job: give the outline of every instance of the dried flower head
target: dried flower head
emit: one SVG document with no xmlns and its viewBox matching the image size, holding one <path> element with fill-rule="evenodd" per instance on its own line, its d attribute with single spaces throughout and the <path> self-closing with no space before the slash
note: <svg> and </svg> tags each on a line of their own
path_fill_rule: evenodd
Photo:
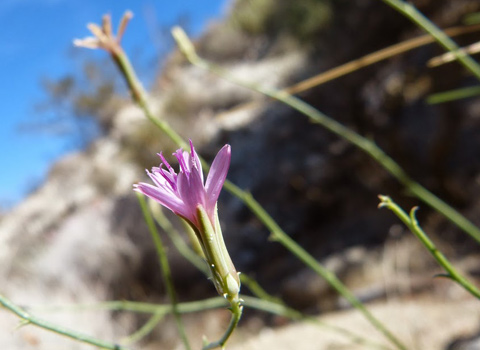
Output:
<svg viewBox="0 0 480 350">
<path fill-rule="evenodd" d="M 121 20 L 116 37 L 113 33 L 112 29 L 111 16 L 108 14 L 104 15 L 102 19 L 102 26 L 92 23 L 87 24 L 87 28 L 92 32 L 93 36 L 82 39 L 75 39 L 73 43 L 75 46 L 88 48 L 92 49 L 96 49 L 100 48 L 112 53 L 121 48 L 120 44 L 127 25 L 134 14 L 130 11 L 126 11 Z"/>
</svg>

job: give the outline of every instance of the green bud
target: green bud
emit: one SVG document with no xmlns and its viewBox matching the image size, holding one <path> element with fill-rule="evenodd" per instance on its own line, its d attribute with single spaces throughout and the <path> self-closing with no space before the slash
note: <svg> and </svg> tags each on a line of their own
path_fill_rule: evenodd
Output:
<svg viewBox="0 0 480 350">
<path fill-rule="evenodd" d="M 214 216 L 215 226 L 213 224 L 204 208 L 200 204 L 197 208 L 197 214 L 200 226 L 198 229 L 199 240 L 202 246 L 207 263 L 212 273 L 213 281 L 218 293 L 229 300 L 238 299 L 238 294 L 240 290 L 240 281 L 237 273 L 224 242 L 216 207 L 215 208 Z"/>
</svg>

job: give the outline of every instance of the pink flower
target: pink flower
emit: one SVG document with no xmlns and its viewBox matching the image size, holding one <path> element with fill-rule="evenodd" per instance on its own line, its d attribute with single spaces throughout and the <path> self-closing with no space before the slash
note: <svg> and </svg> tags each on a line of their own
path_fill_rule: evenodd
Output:
<svg viewBox="0 0 480 350">
<path fill-rule="evenodd" d="M 212 279 L 219 294 L 231 301 L 238 301 L 238 294 L 240 290 L 240 280 L 237 272 L 230 257 L 224 241 L 216 208 L 217 201 L 222 187 L 225 181 L 231 158 L 231 148 L 227 144 L 217 153 L 205 182 L 203 176 L 201 162 L 190 140 L 191 153 L 179 149 L 174 154 L 179 163 L 179 170 L 177 174 L 160 152 L 161 163 L 159 167 L 154 167 L 151 172 L 146 171 L 155 185 L 140 183 L 134 185 L 134 190 L 150 197 L 189 222 L 194 230 L 203 252 L 204 257 L 211 272 Z"/>
<path fill-rule="evenodd" d="M 215 227 L 215 213 L 216 203 L 225 180 L 229 168 L 231 156 L 231 147 L 227 144 L 217 154 L 212 164 L 205 183 L 203 175 L 201 162 L 190 139 L 191 152 L 189 153 L 180 149 L 173 154 L 178 160 L 180 168 L 178 174 L 174 170 L 164 157 L 162 153 L 158 154 L 161 160 L 160 166 L 152 168 L 151 172 L 146 171 L 155 185 L 144 183 L 134 184 L 134 190 L 143 194 L 153 199 L 172 211 L 190 222 L 197 228 L 200 226 L 197 210 L 198 206 L 202 206 L 207 213 L 213 227 Z"/>
</svg>

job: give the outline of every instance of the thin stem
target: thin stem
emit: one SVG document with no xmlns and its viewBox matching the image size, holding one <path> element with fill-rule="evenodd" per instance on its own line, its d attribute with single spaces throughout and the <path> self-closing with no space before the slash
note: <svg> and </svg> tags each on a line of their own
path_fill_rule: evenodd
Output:
<svg viewBox="0 0 480 350">
<path fill-rule="evenodd" d="M 99 348 L 114 350 L 129 350 L 126 347 L 116 344 L 103 341 L 65 328 L 51 323 L 35 317 L 16 305 L 8 299 L 2 295 L 0 295 L 0 304 L 2 306 L 22 319 L 24 324 L 31 324 L 56 333 L 75 340 L 81 342 L 93 345 Z"/>
<path fill-rule="evenodd" d="M 188 143 L 184 141 L 182 137 L 164 121 L 155 117 L 148 103 L 148 99 L 147 94 L 136 74 L 128 58 L 123 49 L 112 54 L 112 58 L 121 72 L 128 86 L 134 100 L 142 110 L 149 121 L 150 121 L 168 136 L 174 143 L 183 148 L 189 148 Z"/>
<path fill-rule="evenodd" d="M 443 103 L 456 100 L 480 95 L 480 86 L 470 86 L 472 87 L 461 88 L 453 90 L 432 94 L 427 97 L 426 102 L 430 104 L 434 104 Z"/>
<path fill-rule="evenodd" d="M 231 320 L 229 326 L 224 334 L 218 341 L 206 344 L 203 346 L 202 350 L 208 350 L 218 348 L 224 348 L 224 346 L 236 328 L 238 324 L 242 314 L 243 308 L 241 301 L 237 300 L 232 300 L 231 303 L 230 310 L 232 314 Z"/>
<path fill-rule="evenodd" d="M 127 337 L 122 341 L 123 343 L 128 344 L 134 343 L 139 341 L 145 337 L 152 332 L 155 327 L 162 321 L 165 316 L 165 313 L 158 312 L 158 313 L 153 314 L 145 324 L 135 332 L 130 335 Z"/>
<path fill-rule="evenodd" d="M 415 212 L 419 208 L 415 207 L 411 210 L 409 215 L 389 197 L 381 195 L 379 207 L 385 207 L 393 212 L 410 230 L 421 242 L 431 254 L 444 269 L 448 273 L 448 277 L 455 281 L 471 294 L 480 300 L 480 292 L 469 280 L 459 273 L 441 251 L 439 251 L 433 242 L 423 230 L 420 226 L 415 216 Z"/>
<path fill-rule="evenodd" d="M 145 221 L 147 224 L 159 258 L 159 262 L 163 273 L 163 277 L 172 306 L 173 313 L 177 326 L 178 331 L 186 350 L 190 350 L 191 349 L 179 311 L 178 312 L 176 293 L 173 284 L 170 267 L 164 246 L 154 222 L 153 218 L 149 210 L 144 195 L 136 194 L 142 210 Z"/>
<path fill-rule="evenodd" d="M 149 314 L 157 313 L 164 314 L 168 314 L 173 312 L 172 304 L 156 304 L 141 302 L 122 300 L 120 301 L 112 301 L 90 304 L 58 305 L 60 306 L 38 306 L 30 307 L 33 309 L 51 312 L 72 311 L 82 311 L 96 309 L 118 311 L 127 311 L 136 313 Z M 217 297 L 191 302 L 177 303 L 177 309 L 179 313 L 193 313 L 201 311 L 213 309 L 221 307 L 228 306 L 228 301 L 222 298 Z"/>
<path fill-rule="evenodd" d="M 431 35 L 428 34 L 410 39 L 390 46 L 335 67 L 303 81 L 302 81 L 283 90 L 293 95 L 320 85 L 346 75 L 363 68 L 414 49 L 431 43 L 436 41 Z M 451 36 L 455 36 L 477 31 L 480 27 L 479 25 L 464 27 L 454 27 L 443 30 L 445 34 Z"/>
<path fill-rule="evenodd" d="M 434 37 L 438 43 L 453 54 L 459 62 L 473 74 L 476 78 L 480 80 L 480 65 L 464 51 L 460 49 L 458 45 L 451 39 L 440 29 L 436 26 L 410 3 L 402 0 L 381 0 L 385 3 L 395 9 Z"/>
<path fill-rule="evenodd" d="M 315 317 L 306 315 L 281 303 L 250 296 L 242 295 L 240 297 L 244 306 L 250 308 L 280 316 L 293 320 L 300 321 L 305 321 L 338 333 L 349 338 L 354 342 L 361 344 L 369 345 L 373 347 L 384 349 L 389 349 L 388 347 L 364 338 L 347 329 L 320 321 Z M 171 304 L 167 304 L 163 305 L 129 301 L 110 301 L 96 304 L 79 304 L 50 307 L 41 306 L 32 308 L 39 310 L 52 312 L 67 311 L 81 311 L 93 309 L 98 310 L 126 311 L 140 313 L 159 315 L 165 315 L 172 312 L 172 308 Z M 228 302 L 223 298 L 217 297 L 191 302 L 177 303 L 178 311 L 183 314 L 186 313 L 193 313 L 227 306 Z"/>
<path fill-rule="evenodd" d="M 302 92 L 321 85 L 366 67 L 387 59 L 431 43 L 436 41 L 430 34 L 425 34 L 387 47 L 335 67 L 314 76 L 306 79 L 281 90 L 293 95 L 298 94 Z M 444 32 L 451 37 L 457 36 L 474 32 L 480 30 L 480 24 L 475 25 L 446 28 Z M 235 111 L 255 108 L 263 105 L 265 101 L 250 101 L 238 105 L 224 112 L 221 112 L 218 116 L 231 113 Z"/>
<path fill-rule="evenodd" d="M 413 194 L 430 206 L 438 211 L 478 242 L 480 243 L 480 229 L 453 208 L 409 177 L 405 171 L 390 157 L 372 141 L 364 137 L 324 114 L 310 105 L 286 92 L 262 87 L 255 84 L 249 83 L 236 78 L 220 67 L 211 64 L 202 59 L 197 55 L 191 42 L 183 31 L 179 27 L 173 29 L 173 34 L 180 48 L 186 57 L 193 65 L 211 72 L 232 83 L 242 86 L 270 97 L 279 101 L 293 108 L 306 116 L 313 122 L 321 125 L 333 133 L 345 139 L 369 155 L 381 165 Z M 224 188 L 232 190 L 232 184 L 226 183 Z M 242 192 L 235 191 L 241 195 Z"/>
</svg>

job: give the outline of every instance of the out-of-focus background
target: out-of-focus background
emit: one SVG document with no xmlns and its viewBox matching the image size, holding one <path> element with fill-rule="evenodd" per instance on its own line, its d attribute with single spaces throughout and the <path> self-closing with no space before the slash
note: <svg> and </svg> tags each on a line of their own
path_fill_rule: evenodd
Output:
<svg viewBox="0 0 480 350">
<path fill-rule="evenodd" d="M 131 26 L 123 42 L 138 70 L 139 75 L 147 86 L 154 83 L 167 54 L 172 50 L 173 44 L 169 31 L 171 26 L 181 24 L 191 35 L 198 36 L 211 21 L 221 18 L 229 4 L 221 0 L 214 0 L 203 3 L 187 0 L 157 4 L 153 1 L 135 2 L 130 3 L 104 0 L 86 2 L 54 0 L 18 1 L 5 0 L 0 5 L 0 19 L 4 27 L 0 34 L 0 69 L 3 110 L 1 116 L 2 124 L 0 139 L 2 149 L 11 149 L 2 155 L 3 170 L 0 174 L 0 208 L 4 211 L 16 204 L 43 182 L 52 163 L 64 154 L 85 147 L 100 134 L 93 109 L 98 108 L 95 104 L 110 93 L 126 94 L 120 79 L 104 54 L 73 48 L 72 39 L 88 35 L 86 24 L 92 22 L 98 22 L 104 14 L 111 13 L 116 25 L 127 8 L 135 13 L 135 25 Z M 88 98 L 99 94 L 97 102 Z"/>
<path fill-rule="evenodd" d="M 5 28 L 0 34 L 0 61 L 2 108 L 1 144 L 0 292 L 22 305 L 37 306 L 125 299 L 163 303 L 167 301 L 155 253 L 131 185 L 147 179 L 143 169 L 158 165 L 157 152 L 171 153 L 177 147 L 146 121 L 139 109 L 132 105 L 123 81 L 105 53 L 70 47 L 73 39 L 88 36 L 86 22 L 99 22 L 103 13 L 111 13 L 115 24 L 127 8 L 136 13 L 126 32 L 124 46 L 148 91 L 157 116 L 169 122 L 183 137 L 192 139 L 202 155 L 211 160 L 222 144 L 231 143 L 233 155 L 229 179 L 243 189 L 249 190 L 291 237 L 340 277 L 360 299 L 368 303 L 412 349 L 460 349 L 461 344 L 474 345 L 480 330 L 480 306 L 449 280 L 434 277 L 442 272 L 424 249 L 388 210 L 377 210 L 377 194 L 388 194 L 406 208 L 420 204 L 419 221 L 445 254 L 475 282 L 480 272 L 478 250 L 474 242 L 442 217 L 404 192 L 401 186 L 365 154 L 288 108 L 191 66 L 176 49 L 169 35 L 169 27 L 181 24 L 194 38 L 199 55 L 222 66 L 239 78 L 268 87 L 285 88 L 334 67 L 383 48 L 423 34 L 417 27 L 379 0 L 259 0 L 147 2 L 5 1 L 0 4 L 0 18 Z M 375 141 L 414 178 L 480 225 L 480 146 L 479 97 L 429 106 L 424 99 L 433 93 L 474 85 L 476 81 L 457 62 L 427 69 L 426 61 L 444 52 L 437 44 L 428 44 L 300 93 L 301 98 L 340 122 Z M 376 336 L 332 289 L 277 243 L 270 241 L 263 226 L 236 198 L 222 192 L 219 207 L 225 237 L 237 269 L 255 278 L 268 292 L 290 306 L 362 334 Z M 307 349 L 360 348 L 326 328 L 289 324 L 288 320 L 247 309 L 234 342 L 238 348 Z M 119 312 L 38 310 L 39 315 L 61 324 L 102 338 L 120 339 L 142 325 L 148 317 Z M 14 330 L 16 318 L 4 312 L 0 313 L 0 349 L 86 349 L 90 347 L 30 327 Z M 412 2 L 442 29 L 460 25 L 480 8 L 478 0 L 421 0 Z M 169 256 L 180 301 L 189 301 L 216 295 L 213 286 L 170 246 Z M 199 344 L 204 333 L 212 339 L 228 324 L 228 312 L 221 310 L 185 316 L 188 334 Z M 180 346 L 173 320 L 169 319 L 139 344 L 136 349 L 173 348 Z M 458 44 L 466 45 L 480 40 L 480 31 L 456 37 Z"/>
</svg>

